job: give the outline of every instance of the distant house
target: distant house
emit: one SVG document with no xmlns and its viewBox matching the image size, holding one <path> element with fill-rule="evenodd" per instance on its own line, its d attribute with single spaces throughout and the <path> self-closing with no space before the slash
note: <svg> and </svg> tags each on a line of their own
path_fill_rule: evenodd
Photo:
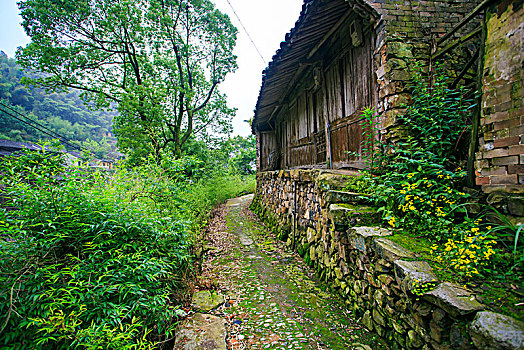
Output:
<svg viewBox="0 0 524 350">
<path fill-rule="evenodd" d="M 106 157 L 114 161 L 124 160 L 126 155 L 118 151 L 114 151 L 112 152 L 107 153 Z"/>
<path fill-rule="evenodd" d="M 107 159 L 102 159 L 98 160 L 99 159 L 95 160 L 98 164 L 100 166 L 107 170 L 113 170 L 114 168 L 114 164 L 113 160 Z"/>
<path fill-rule="evenodd" d="M 104 170 L 113 170 L 116 161 L 124 159 L 125 155 L 117 151 L 109 152 L 104 159 L 88 159 L 82 152 L 74 151 L 64 151 L 63 154 L 66 165 L 71 166 L 80 166 L 84 164 L 88 161 L 88 166 L 94 169 L 96 168 Z M 8 156 L 26 149 L 34 151 L 42 150 L 42 147 L 29 142 L 19 142 L 0 139 L 0 157 Z"/>
<path fill-rule="evenodd" d="M 106 154 L 105 158 L 103 159 L 96 160 L 100 166 L 101 166 L 108 170 L 113 170 L 115 166 L 115 162 L 116 163 L 121 160 L 125 159 L 125 154 L 122 153 L 117 151 L 113 151 Z"/>
<path fill-rule="evenodd" d="M 28 142 L 19 142 L 1 139 L 0 140 L 0 157 L 3 157 L 8 156 L 14 153 L 19 152 L 25 149 L 37 151 L 42 149 L 42 147 Z"/>
<path fill-rule="evenodd" d="M 65 153 L 66 163 L 69 165 L 77 166 L 81 166 L 87 163 L 90 168 L 95 169 L 110 170 L 114 169 L 114 161 L 113 157 L 116 152 L 112 152 L 107 154 L 107 158 L 103 159 L 91 158 L 86 157 L 82 152 L 74 151 L 70 151 Z"/>
</svg>

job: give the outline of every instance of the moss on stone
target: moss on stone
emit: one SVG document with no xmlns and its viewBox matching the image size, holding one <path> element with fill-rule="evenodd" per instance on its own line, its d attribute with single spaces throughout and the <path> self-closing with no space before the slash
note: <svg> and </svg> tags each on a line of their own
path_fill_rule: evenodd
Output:
<svg viewBox="0 0 524 350">
<path fill-rule="evenodd" d="M 410 235 L 404 234 L 397 234 L 387 237 L 392 241 L 415 253 L 418 257 L 423 259 L 432 260 L 431 252 L 430 248 L 432 244 L 428 239 L 421 237 L 415 237 Z"/>
<path fill-rule="evenodd" d="M 340 231 L 346 229 L 350 226 L 358 225 L 361 226 L 370 226 L 378 221 L 378 214 L 376 208 L 365 206 L 354 205 L 345 203 L 336 203 L 329 206 L 330 215 L 335 225 L 335 229 Z"/>
</svg>

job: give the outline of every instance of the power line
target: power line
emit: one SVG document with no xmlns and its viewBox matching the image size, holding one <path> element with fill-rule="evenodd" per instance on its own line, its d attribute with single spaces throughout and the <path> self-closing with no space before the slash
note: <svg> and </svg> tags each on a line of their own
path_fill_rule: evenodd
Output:
<svg viewBox="0 0 524 350">
<path fill-rule="evenodd" d="M 29 122 L 18 117 L 2 108 L 0 108 L 0 112 L 1 111 L 15 119 L 29 126 L 34 128 L 47 135 L 53 138 L 58 138 L 61 142 L 70 146 L 80 151 L 89 151 L 88 149 L 81 147 L 83 146 L 78 146 L 67 141 L 68 139 L 65 137 L 52 131 L 48 132 L 34 125 L 35 124 L 39 125 L 48 130 L 47 128 L 16 111 L 15 112 L 20 115 L 29 120 Z M 1 102 L 0 105 L 7 107 Z"/>
<path fill-rule="evenodd" d="M 82 151 L 83 149 L 76 145 L 70 143 L 64 140 L 63 137 L 51 134 L 42 129 L 39 128 L 29 122 L 17 117 L 16 116 L 1 108 L 0 107 L 0 111 L 4 112 L 7 115 L 25 124 L 38 130 L 46 135 L 47 135 L 53 138 L 59 138 L 61 142 L 70 146 L 78 150 Z"/>
<path fill-rule="evenodd" d="M 23 118 L 27 120 L 31 123 L 33 123 L 53 134 L 54 135 L 49 135 L 56 138 L 60 138 L 65 140 L 68 142 L 73 142 L 73 141 L 64 136 L 61 135 L 56 132 L 55 131 L 48 128 L 42 124 L 30 118 L 18 111 L 12 107 L 3 103 L 4 102 L 0 102 L 0 106 L 1 106 L 10 110 Z"/>
<path fill-rule="evenodd" d="M 245 27 L 242 22 L 240 18 L 233 7 L 229 0 L 226 0 L 240 24 L 246 34 L 254 47 L 265 65 L 267 62 L 261 53 L 253 40 Z"/>
</svg>

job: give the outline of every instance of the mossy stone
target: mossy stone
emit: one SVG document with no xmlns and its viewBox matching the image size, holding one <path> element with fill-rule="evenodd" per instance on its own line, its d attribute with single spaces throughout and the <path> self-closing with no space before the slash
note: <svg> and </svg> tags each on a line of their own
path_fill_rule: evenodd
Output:
<svg viewBox="0 0 524 350">
<path fill-rule="evenodd" d="M 224 296 L 219 294 L 215 291 L 204 290 L 206 291 L 202 291 L 196 292 L 193 296 L 192 303 L 195 308 L 201 311 L 206 312 L 214 309 L 219 306 L 225 302 Z"/>
<path fill-rule="evenodd" d="M 475 299 L 472 294 L 460 286 L 454 283 L 444 282 L 439 285 L 438 287 L 424 295 L 424 299 L 439 307 L 455 318 L 462 317 L 475 312 L 483 310 L 484 306 Z"/>
<path fill-rule="evenodd" d="M 480 349 L 484 349 L 503 350 L 501 349 L 515 350 L 524 348 L 524 323 L 517 320 L 511 317 L 488 311 L 483 311 L 478 313 L 469 328 L 469 333 L 476 347 Z"/>
<path fill-rule="evenodd" d="M 383 238 L 379 238 L 374 240 L 373 247 L 378 256 L 388 261 L 393 262 L 400 259 L 407 259 L 416 257 L 414 253 L 404 248 L 398 244 L 388 239 Z"/>
<path fill-rule="evenodd" d="M 227 348 L 225 337 L 227 333 L 225 325 L 226 321 L 219 317 L 206 314 L 196 313 L 186 321 L 176 335 L 174 349 L 193 350 L 213 349 L 218 350 L 226 350 Z"/>
</svg>

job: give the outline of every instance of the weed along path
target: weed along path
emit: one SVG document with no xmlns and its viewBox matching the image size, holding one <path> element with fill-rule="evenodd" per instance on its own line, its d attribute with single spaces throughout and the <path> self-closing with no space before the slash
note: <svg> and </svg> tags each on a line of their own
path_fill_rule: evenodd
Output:
<svg viewBox="0 0 524 350">
<path fill-rule="evenodd" d="M 386 349 L 377 336 L 369 332 L 354 319 L 337 295 L 330 293 L 328 288 L 316 279 L 313 272 L 296 253 L 291 252 L 284 244 L 272 235 L 248 208 L 252 199 L 250 195 L 228 201 L 226 205 L 218 209 L 208 227 L 206 253 L 199 287 L 203 291 L 197 291 L 193 300 L 193 315 L 189 316 L 176 342 L 175 349 L 244 349 Z M 213 330 L 208 329 L 208 325 L 218 325 Z"/>
</svg>

